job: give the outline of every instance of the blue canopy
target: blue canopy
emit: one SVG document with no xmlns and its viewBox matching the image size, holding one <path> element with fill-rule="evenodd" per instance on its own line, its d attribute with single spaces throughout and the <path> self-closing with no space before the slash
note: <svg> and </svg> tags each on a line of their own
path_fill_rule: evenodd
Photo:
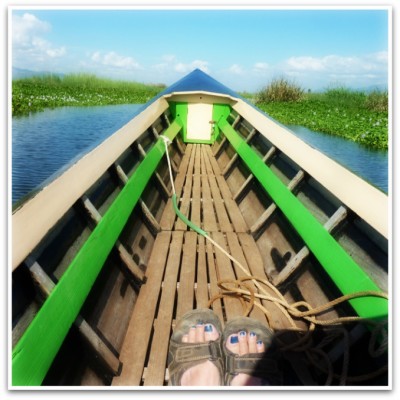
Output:
<svg viewBox="0 0 400 400">
<path fill-rule="evenodd" d="M 159 94 L 160 96 L 171 93 L 175 92 L 190 91 L 205 91 L 222 94 L 229 95 L 235 97 L 240 97 L 238 94 L 216 80 L 210 76 L 199 69 L 195 69 L 190 73 L 179 80 L 167 88 Z"/>
</svg>

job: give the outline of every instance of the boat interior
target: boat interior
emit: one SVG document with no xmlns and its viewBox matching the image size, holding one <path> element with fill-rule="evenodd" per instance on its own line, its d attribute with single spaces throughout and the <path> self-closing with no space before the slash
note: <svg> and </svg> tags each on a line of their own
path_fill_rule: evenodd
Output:
<svg viewBox="0 0 400 400">
<path fill-rule="evenodd" d="M 283 384 L 308 386 L 327 385 L 387 385 L 388 351 L 367 351 L 374 333 L 367 323 L 357 321 L 339 325 L 328 322 L 344 316 L 356 316 L 353 307 L 346 300 L 318 314 L 317 319 L 328 324 L 315 325 L 302 317 L 291 316 L 276 298 L 288 304 L 302 302 L 304 310 L 321 306 L 343 295 L 288 219 L 261 185 L 222 131 L 214 143 L 189 143 L 179 133 L 168 147 L 174 184 L 180 210 L 243 266 L 247 274 L 211 243 L 188 227 L 175 213 L 171 200 L 172 186 L 166 157 L 162 157 L 118 237 L 43 381 L 44 386 L 168 386 L 168 354 L 169 340 L 177 320 L 187 311 L 198 308 L 212 308 L 223 323 L 235 316 L 246 314 L 270 325 L 278 336 L 282 350 L 280 358 Z M 115 161 L 107 170 L 73 205 L 14 271 L 12 278 L 12 346 L 18 342 L 54 288 L 132 176 L 164 132 L 170 128 L 174 118 L 174 108 L 167 108 Z M 354 259 L 384 292 L 388 292 L 388 248 L 384 238 L 252 126 L 243 116 L 231 109 L 227 121 L 240 137 L 313 216 Z M 230 288 L 257 291 L 254 282 L 247 279 L 251 275 L 264 285 L 266 293 L 276 300 L 255 299 L 262 307 L 255 306 Z M 374 346 L 379 347 L 383 339 L 379 339 Z M 360 375 L 367 377 L 358 381 Z"/>
</svg>

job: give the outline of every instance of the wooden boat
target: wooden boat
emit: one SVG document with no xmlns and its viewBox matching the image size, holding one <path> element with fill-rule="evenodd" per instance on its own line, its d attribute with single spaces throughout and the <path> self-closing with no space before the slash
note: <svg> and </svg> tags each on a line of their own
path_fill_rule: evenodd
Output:
<svg viewBox="0 0 400 400">
<path fill-rule="evenodd" d="M 13 211 L 12 220 L 12 386 L 138 386 L 159 387 L 168 384 L 167 355 L 170 335 L 178 318 L 190 309 L 210 306 L 223 321 L 245 313 L 270 325 L 277 336 L 284 385 L 313 386 L 317 385 L 386 386 L 390 383 L 388 340 L 388 199 L 386 195 L 299 139 L 288 130 L 202 71 L 195 70 L 145 105 L 136 117 Z M 164 137 L 169 138 L 168 152 L 179 210 L 209 236 L 199 234 L 178 217 L 173 206 L 173 192 Z M 322 308 L 328 303 L 337 299 L 338 303 Z"/>
</svg>

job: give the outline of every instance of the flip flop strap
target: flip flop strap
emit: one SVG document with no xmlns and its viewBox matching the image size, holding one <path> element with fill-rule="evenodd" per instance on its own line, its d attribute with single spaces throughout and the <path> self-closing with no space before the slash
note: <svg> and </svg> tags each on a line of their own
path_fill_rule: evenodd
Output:
<svg viewBox="0 0 400 400">
<path fill-rule="evenodd" d="M 243 356 L 233 355 L 226 355 L 225 365 L 225 369 L 226 373 L 233 375 L 240 373 L 245 373 L 254 376 L 259 376 L 267 378 L 268 374 L 272 374 L 277 372 L 277 365 L 276 361 L 270 358 L 265 358 L 265 354 L 252 353 Z"/>
<path fill-rule="evenodd" d="M 181 343 L 177 348 L 175 354 L 175 361 L 180 363 L 184 362 L 188 362 L 200 360 L 215 360 L 221 357 L 221 351 L 220 347 L 219 342 L 215 341 L 210 341 L 212 342 L 202 343 L 187 344 L 183 345 Z"/>
<path fill-rule="evenodd" d="M 182 373 L 191 367 L 207 360 L 212 361 L 217 366 L 220 371 L 222 371 L 222 355 L 219 341 L 213 341 L 205 343 L 195 343 L 191 344 L 187 343 L 181 343 L 177 344 L 172 342 L 170 345 L 170 354 L 174 356 L 169 366 L 169 374 L 175 384 L 179 384 Z"/>
</svg>

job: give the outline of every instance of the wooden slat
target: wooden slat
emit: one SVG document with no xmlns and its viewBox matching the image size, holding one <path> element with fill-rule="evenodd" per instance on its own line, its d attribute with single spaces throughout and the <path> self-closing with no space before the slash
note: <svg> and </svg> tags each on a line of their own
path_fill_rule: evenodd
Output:
<svg viewBox="0 0 400 400">
<path fill-rule="evenodd" d="M 228 139 L 224 136 L 219 144 L 217 148 L 213 153 L 213 155 L 217 157 L 225 144 L 226 144 L 227 140 Z"/>
<path fill-rule="evenodd" d="M 218 227 L 215 215 L 214 207 L 210 188 L 207 176 L 201 176 L 202 190 L 202 203 L 203 219 L 204 231 L 211 232 L 218 231 Z"/>
<path fill-rule="evenodd" d="M 250 232 L 254 235 L 256 235 L 258 231 L 262 228 L 277 208 L 276 204 L 272 203 L 263 213 L 252 226 L 251 225 Z M 293 191 L 300 183 L 304 178 L 304 173 L 301 169 L 293 178 L 289 183 L 287 187 L 291 191 Z"/>
<path fill-rule="evenodd" d="M 251 235 L 240 233 L 238 235 L 242 249 L 245 255 L 250 270 L 253 275 L 267 280 L 264 270 L 263 261 L 259 250 L 256 243 Z M 265 308 L 269 311 L 270 323 L 273 329 L 287 329 L 291 327 L 291 325 L 288 320 L 284 318 L 282 312 L 276 304 L 268 301 L 261 301 Z M 276 296 L 272 289 L 265 287 L 265 290 L 274 297 Z"/>
<path fill-rule="evenodd" d="M 134 280 L 138 280 L 142 282 L 144 279 L 144 274 L 137 264 L 132 258 L 132 257 L 126 249 L 118 239 L 115 243 L 115 247 L 117 250 L 120 257 L 128 272 Z M 92 220 L 97 224 L 101 221 L 102 216 L 101 215 L 87 196 L 83 196 L 82 201 L 85 208 Z"/>
<path fill-rule="evenodd" d="M 278 286 L 285 282 L 300 266 L 305 259 L 309 256 L 310 252 L 308 248 L 305 245 L 290 261 L 279 273 L 278 275 L 274 276 L 272 281 L 275 286 Z M 334 229 L 346 219 L 347 215 L 347 211 L 342 205 L 334 214 L 325 224 L 324 227 L 330 232 Z"/>
<path fill-rule="evenodd" d="M 154 331 L 147 369 L 146 378 L 144 382 L 144 386 L 156 386 L 163 385 L 165 372 L 167 361 L 167 356 L 169 340 L 171 333 L 171 325 L 173 316 L 173 312 L 180 260 L 183 238 L 183 232 L 173 232 L 167 264 L 165 270 L 165 274 L 157 316 L 154 325 Z"/>
<path fill-rule="evenodd" d="M 247 277 L 249 274 L 252 275 L 252 273 L 247 263 L 245 256 L 244 256 L 242 247 L 238 239 L 237 234 L 229 231 L 226 235 L 229 248 L 230 255 L 234 258 L 245 268 L 248 273 L 244 272 L 240 267 L 234 264 L 234 268 L 235 272 L 237 278 Z M 266 318 L 264 313 L 258 307 L 254 306 L 249 316 L 258 320 L 266 324 Z M 250 281 L 246 281 L 245 284 L 251 288 L 256 292 L 258 291 L 254 284 Z"/>
<path fill-rule="evenodd" d="M 113 380 L 112 384 L 118 386 L 136 386 L 140 384 L 146 356 L 147 348 L 153 325 L 153 320 L 155 313 L 165 267 L 171 236 L 171 232 L 162 232 L 157 235 L 153 248 L 146 273 L 147 279 L 146 284 L 142 285 L 129 325 L 126 336 L 120 355 L 120 359 L 123 364 L 121 375 Z"/>
<path fill-rule="evenodd" d="M 197 242 L 197 232 L 185 232 L 185 242 L 183 248 L 183 253 L 182 262 L 179 280 L 178 299 L 177 304 L 176 319 L 178 319 L 188 311 L 193 309 L 194 305 L 194 285 L 196 273 L 196 264 Z"/>
<path fill-rule="evenodd" d="M 219 249 L 215 248 L 214 251 L 215 251 L 217 266 L 217 274 L 220 280 L 233 280 L 236 278 L 234 272 L 232 268 L 231 262 Z M 228 297 L 223 300 L 225 307 L 225 313 L 228 321 L 233 318 L 233 317 L 243 315 L 243 307 L 238 299 Z M 223 234 L 219 232 L 213 232 L 211 236 L 224 250 L 227 250 L 225 239 Z"/>
<path fill-rule="evenodd" d="M 225 204 L 220 193 L 215 176 L 209 176 L 208 178 L 214 203 L 214 206 L 216 210 L 219 226 L 221 231 L 225 232 L 229 232 L 234 231 L 231 224 L 225 207 Z"/>
<path fill-rule="evenodd" d="M 233 168 L 239 157 L 237 153 L 236 152 L 228 163 L 227 163 L 222 172 L 222 176 L 223 174 L 226 178 L 228 176 Z M 254 128 L 253 128 L 245 140 L 246 143 L 248 143 L 253 139 L 257 132 Z"/>
<path fill-rule="evenodd" d="M 164 196 L 164 198 L 168 199 L 172 194 L 170 190 L 167 187 L 160 175 L 156 172 L 154 175 L 154 179 L 157 185 L 163 194 Z"/>
<path fill-rule="evenodd" d="M 184 187 L 181 196 L 182 196 L 180 204 L 178 204 L 180 210 L 186 217 L 190 218 L 190 205 L 191 195 L 193 180 L 193 173 L 196 154 L 196 148 L 194 145 L 191 149 L 191 152 L 186 174 L 186 178 Z M 175 225 L 175 230 L 182 230 L 186 231 L 187 227 L 185 223 L 181 220 L 177 218 Z"/>
<path fill-rule="evenodd" d="M 229 188 L 223 176 L 216 176 L 218 186 L 222 195 L 227 210 L 231 221 L 233 225 L 236 232 L 247 232 L 248 228 L 246 222 L 245 222 L 241 213 L 236 203 L 233 199 Z"/>
<path fill-rule="evenodd" d="M 180 198 L 184 184 L 186 179 L 189 163 L 191 156 L 193 145 L 189 144 L 187 147 L 180 166 L 179 171 L 175 179 L 174 184 L 177 195 L 177 198 Z M 172 203 L 172 199 L 168 199 L 165 209 L 161 218 L 160 223 L 161 230 L 172 230 L 172 228 L 176 219 L 176 215 Z"/>
<path fill-rule="evenodd" d="M 196 145 L 195 147 L 195 151 L 194 170 L 194 175 L 200 175 L 201 173 L 201 157 L 202 149 L 201 145 Z"/>
<path fill-rule="evenodd" d="M 193 176 L 194 175 L 189 172 L 188 172 L 185 183 L 180 204 L 178 204 L 178 206 L 182 214 L 189 218 L 190 218 L 190 207 L 191 195 L 193 180 Z M 178 219 L 177 218 L 175 225 L 175 229 L 177 230 L 181 230 L 185 231 L 187 230 L 187 226 L 182 220 Z"/>
<path fill-rule="evenodd" d="M 201 168 L 201 174 L 204 175 L 208 175 L 213 174 L 213 172 L 210 164 L 207 156 L 207 160 L 206 158 L 204 146 L 201 146 L 201 156 L 200 160 Z M 207 163 L 208 161 L 208 165 Z"/>
<path fill-rule="evenodd" d="M 209 146 L 205 146 L 204 149 L 205 149 L 205 153 L 204 153 L 209 160 L 211 164 L 213 172 L 216 175 L 221 175 L 221 171 L 216 159 L 213 155 Z"/>
<path fill-rule="evenodd" d="M 209 298 L 208 293 L 207 270 L 206 253 L 205 240 L 203 236 L 198 236 L 197 265 L 197 277 L 196 281 L 197 285 L 195 293 L 196 297 L 196 308 L 207 308 Z"/>
<path fill-rule="evenodd" d="M 213 232 L 218 231 L 218 226 L 216 221 L 214 208 L 212 200 L 205 199 L 202 201 L 203 215 L 203 222 L 204 230 L 207 232 Z"/>
<path fill-rule="evenodd" d="M 119 360 L 110 349 L 107 345 L 97 334 L 82 316 L 78 315 L 74 323 L 82 337 L 94 354 L 95 359 L 100 360 L 107 368 L 112 375 L 119 375 L 121 364 Z M 55 287 L 56 285 L 52 280 L 36 261 L 30 260 L 28 267 L 34 281 L 39 287 L 42 294 L 47 298 Z"/>
<path fill-rule="evenodd" d="M 192 194 L 191 205 L 191 209 L 190 218 L 193 223 L 198 226 L 201 227 L 201 180 L 200 175 L 195 175 L 193 178 Z"/>
<path fill-rule="evenodd" d="M 181 196 L 182 190 L 184 186 L 185 178 L 186 177 L 192 153 L 193 145 L 189 144 L 187 147 L 184 155 L 181 162 L 178 174 L 175 179 L 174 184 L 178 199 Z"/>
<path fill-rule="evenodd" d="M 254 174 L 250 174 L 246 179 L 245 181 L 233 197 L 234 200 L 240 202 L 241 198 L 248 188 L 248 187 L 254 178 Z M 276 151 L 276 147 L 271 147 L 264 157 L 262 159 L 264 163 L 274 155 Z"/>
<path fill-rule="evenodd" d="M 196 152 L 196 147 L 193 145 L 190 155 L 190 157 L 187 169 L 187 175 L 193 175 L 194 171 L 194 167 Z"/>
<path fill-rule="evenodd" d="M 210 284 L 210 299 L 219 294 L 219 289 L 217 283 L 220 278 L 217 272 L 216 263 L 215 259 L 214 248 L 210 242 L 206 240 L 206 248 L 207 262 L 208 272 Z M 217 299 L 212 303 L 211 307 L 216 314 L 219 318 L 223 326 L 224 323 L 224 318 L 221 299 Z"/>
<path fill-rule="evenodd" d="M 207 153 L 205 148 L 203 145 L 202 150 L 202 166 L 203 166 L 202 170 L 202 174 L 209 176 L 214 175 L 214 172 L 211 165 L 209 153 Z"/>
<path fill-rule="evenodd" d="M 142 211 L 147 223 L 149 226 L 153 234 L 155 235 L 161 230 L 160 226 L 158 222 L 142 199 L 139 200 L 141 207 Z M 114 165 L 118 176 L 123 185 L 127 184 L 127 183 L 129 179 L 119 164 L 115 163 Z"/>
<path fill-rule="evenodd" d="M 142 199 L 139 200 L 141 207 L 141 208 L 147 224 L 154 235 L 155 235 L 161 230 L 160 226 L 158 222 Z M 125 173 L 122 168 L 118 163 L 114 163 L 114 166 L 118 176 L 123 185 L 127 184 L 127 183 L 129 179 L 127 175 Z"/>
</svg>

